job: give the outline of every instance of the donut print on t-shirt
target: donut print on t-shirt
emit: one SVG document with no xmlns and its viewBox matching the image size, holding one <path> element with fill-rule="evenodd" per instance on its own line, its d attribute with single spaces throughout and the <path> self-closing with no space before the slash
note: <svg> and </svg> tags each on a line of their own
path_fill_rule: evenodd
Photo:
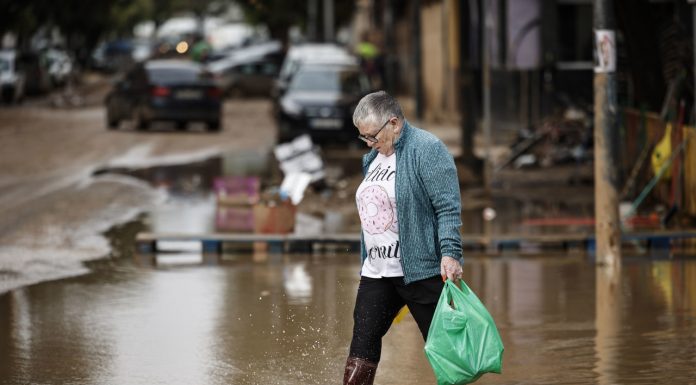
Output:
<svg viewBox="0 0 696 385">
<path fill-rule="evenodd" d="M 389 156 L 378 154 L 370 164 L 363 180 L 356 191 L 355 199 L 361 223 L 365 257 L 361 270 L 361 275 L 372 278 L 393 277 L 403 276 L 403 269 L 401 265 L 401 258 L 396 193 L 396 153 Z"/>
<path fill-rule="evenodd" d="M 395 222 L 395 208 L 385 189 L 381 186 L 373 185 L 366 188 L 360 192 L 357 201 L 358 210 L 364 230 L 370 234 L 374 235 L 383 233 L 392 227 L 393 222 Z"/>
<path fill-rule="evenodd" d="M 394 198 L 390 198 L 390 200 L 392 207 L 394 215 L 390 229 L 392 232 L 397 233 L 399 232 L 398 227 L 398 222 L 396 212 L 396 199 Z"/>
</svg>

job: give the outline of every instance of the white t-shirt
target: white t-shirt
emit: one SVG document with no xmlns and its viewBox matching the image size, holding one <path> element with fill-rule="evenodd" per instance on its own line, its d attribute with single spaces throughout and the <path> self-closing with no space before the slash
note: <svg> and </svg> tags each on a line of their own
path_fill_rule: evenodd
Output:
<svg viewBox="0 0 696 385">
<path fill-rule="evenodd" d="M 396 167 L 396 153 L 388 156 L 379 153 L 369 166 L 366 176 L 356 191 L 356 202 L 361 222 L 367 257 L 362 265 L 361 275 L 372 278 L 391 277 L 399 277 L 404 275 L 400 260 L 399 240 L 395 193 Z"/>
</svg>

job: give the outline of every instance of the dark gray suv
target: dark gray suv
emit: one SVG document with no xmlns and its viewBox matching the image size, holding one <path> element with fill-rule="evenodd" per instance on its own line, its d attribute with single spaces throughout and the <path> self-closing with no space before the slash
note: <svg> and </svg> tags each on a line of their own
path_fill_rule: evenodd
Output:
<svg viewBox="0 0 696 385">
<path fill-rule="evenodd" d="M 315 142 L 336 142 L 353 140 L 357 134 L 352 122 L 352 115 L 355 107 L 360 99 L 372 90 L 369 79 L 357 65 L 321 64 L 307 64 L 298 69 L 289 82 L 286 90 L 275 101 L 274 110 L 278 125 L 278 142 L 288 141 L 297 136 L 308 133 Z"/>
</svg>

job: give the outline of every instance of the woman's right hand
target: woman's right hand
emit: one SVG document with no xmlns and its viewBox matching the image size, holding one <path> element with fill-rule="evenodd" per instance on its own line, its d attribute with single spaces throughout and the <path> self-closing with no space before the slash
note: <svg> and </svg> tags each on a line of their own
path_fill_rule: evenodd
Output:
<svg viewBox="0 0 696 385">
<path fill-rule="evenodd" d="M 462 267 L 458 260 L 448 256 L 443 256 L 441 260 L 441 275 L 444 282 L 447 278 L 448 279 L 455 283 L 462 278 Z"/>
</svg>

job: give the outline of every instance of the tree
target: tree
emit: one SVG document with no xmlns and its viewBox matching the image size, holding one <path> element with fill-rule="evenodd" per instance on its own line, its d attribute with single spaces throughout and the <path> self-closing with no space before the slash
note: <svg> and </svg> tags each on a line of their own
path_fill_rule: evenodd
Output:
<svg viewBox="0 0 696 385">
<path fill-rule="evenodd" d="M 57 28 L 67 39 L 67 48 L 83 57 L 107 36 L 130 36 L 135 25 L 145 20 L 154 20 L 157 26 L 176 13 L 188 11 L 202 18 L 214 0 L 95 0 L 91 1 L 77 0 L 0 0 L 0 33 L 0 37 L 9 31 L 17 35 L 19 48 L 26 48 L 30 38 L 43 28 Z"/>
</svg>

